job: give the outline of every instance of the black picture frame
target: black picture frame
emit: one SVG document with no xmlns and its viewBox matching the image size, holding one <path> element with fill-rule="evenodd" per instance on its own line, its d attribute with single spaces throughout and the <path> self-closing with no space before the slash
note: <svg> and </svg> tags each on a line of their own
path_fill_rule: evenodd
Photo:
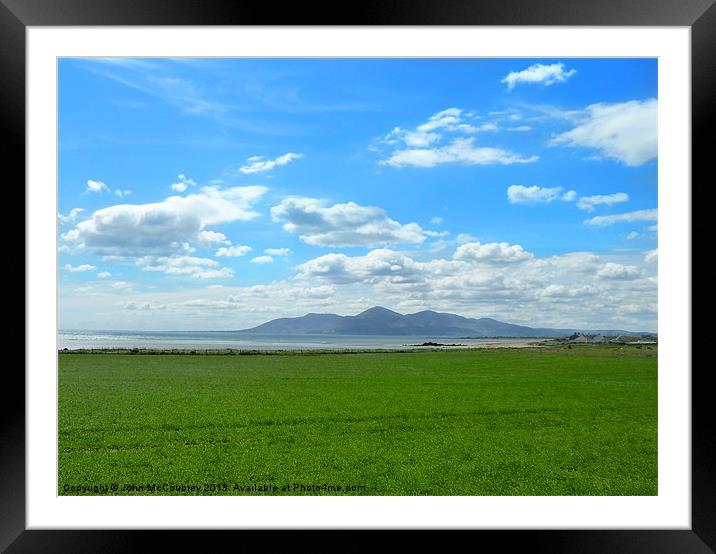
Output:
<svg viewBox="0 0 716 554">
<path fill-rule="evenodd" d="M 28 26 L 140 25 L 456 25 L 685 26 L 691 29 L 692 121 L 692 182 L 707 179 L 707 164 L 713 156 L 708 145 L 716 106 L 716 0 L 509 0 L 491 1 L 445 0 L 370 0 L 350 5 L 290 3 L 277 7 L 271 4 L 218 0 L 144 0 L 140 3 L 123 0 L 0 0 L 0 113 L 2 149 L 16 183 L 25 181 L 25 33 Z M 639 552 L 660 553 L 713 552 L 716 548 L 716 445 L 710 423 L 713 419 L 708 378 L 709 366 L 691 364 L 692 388 L 692 527 L 688 530 L 578 530 L 472 531 L 467 543 L 482 547 L 497 546 L 502 550 L 516 548 L 550 552 Z M 235 531 L 141 531 L 25 530 L 25 377 L 12 362 L 4 368 L 2 412 L 0 427 L 0 549 L 9 552 L 111 552 L 148 551 L 157 545 L 164 549 L 175 545 L 203 550 L 216 540 L 227 540 L 235 549 L 245 545 L 246 536 L 238 539 Z M 298 550 L 362 550 L 366 541 L 390 539 L 384 531 L 338 531 L 328 536 L 313 536 L 317 531 L 281 531 L 278 536 Z M 397 540 L 425 544 L 425 533 L 414 532 Z M 262 532 L 243 531 L 243 535 L 263 541 Z M 692 234 L 696 236 L 700 228 L 692 225 Z M 438 541 L 446 541 L 444 534 L 437 534 Z M 692 215 L 692 221 L 707 222 Z"/>
</svg>

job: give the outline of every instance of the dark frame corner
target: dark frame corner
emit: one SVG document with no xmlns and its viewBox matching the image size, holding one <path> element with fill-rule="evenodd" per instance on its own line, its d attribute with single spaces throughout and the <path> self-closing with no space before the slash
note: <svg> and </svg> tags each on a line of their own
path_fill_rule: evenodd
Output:
<svg viewBox="0 0 716 554">
<path fill-rule="evenodd" d="M 598 2 L 567 0 L 511 0 L 495 1 L 431 0 L 391 0 L 362 2 L 353 7 L 352 13 L 301 3 L 285 5 L 279 12 L 271 4 L 241 3 L 224 0 L 146 0 L 140 4 L 106 0 L 0 0 L 0 114 L 2 147 L 16 182 L 25 182 L 25 35 L 27 26 L 107 25 L 436 25 L 529 25 L 688 26 L 692 30 L 692 182 L 700 176 L 705 181 L 712 156 L 709 145 L 716 117 L 716 0 L 605 0 Z M 496 544 L 501 550 L 516 547 L 556 553 L 593 552 L 703 553 L 716 551 L 716 444 L 710 424 L 713 419 L 707 367 L 692 367 L 692 528 L 688 530 L 602 530 L 478 531 L 480 544 Z M 25 526 L 25 397 L 7 392 L 25 390 L 24 374 L 9 367 L 6 371 L 0 435 L 2 458 L 0 477 L 0 550 L 11 552 L 111 552 L 148 551 L 152 543 L 166 547 L 180 540 L 182 546 L 205 548 L 208 532 L 124 531 L 28 531 Z M 382 539 L 386 533 L 377 531 L 354 532 L 347 543 L 344 530 L 337 538 L 315 537 L 313 531 L 281 531 L 293 546 L 305 545 L 314 551 L 349 544 L 357 551 L 364 542 Z M 227 538 L 238 545 L 235 533 L 227 531 L 211 533 L 211 539 Z M 692 216 L 692 234 L 706 224 Z M 424 532 L 417 532 L 408 537 L 424 542 Z"/>
</svg>

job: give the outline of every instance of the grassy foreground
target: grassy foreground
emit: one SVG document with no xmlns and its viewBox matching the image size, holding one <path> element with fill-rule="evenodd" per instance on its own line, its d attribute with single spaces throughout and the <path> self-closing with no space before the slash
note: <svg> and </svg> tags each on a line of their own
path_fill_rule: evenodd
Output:
<svg viewBox="0 0 716 554">
<path fill-rule="evenodd" d="M 59 494 L 349 494 L 378 495 L 657 495 L 657 350 L 604 346 L 582 346 L 573 348 L 486 349 L 383 353 L 251 355 L 185 355 L 59 354 Z"/>
</svg>

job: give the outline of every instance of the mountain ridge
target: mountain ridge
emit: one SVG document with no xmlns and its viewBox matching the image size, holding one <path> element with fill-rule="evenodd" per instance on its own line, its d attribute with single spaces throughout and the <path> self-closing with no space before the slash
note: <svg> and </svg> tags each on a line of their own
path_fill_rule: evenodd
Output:
<svg viewBox="0 0 716 554">
<path fill-rule="evenodd" d="M 478 338 L 519 337 L 540 337 L 553 338 L 572 335 L 575 331 L 590 334 L 637 336 L 642 335 L 656 335 L 650 332 L 637 332 L 615 329 L 588 330 L 581 328 L 568 328 L 562 329 L 538 327 L 531 327 L 503 322 L 492 318 L 469 318 L 455 314 L 426 310 L 410 314 L 402 314 L 381 306 L 375 306 L 355 315 L 344 316 L 328 313 L 309 313 L 304 316 L 274 319 L 252 328 L 235 331 L 242 334 L 333 335 L 429 336 L 433 337 Z"/>
</svg>

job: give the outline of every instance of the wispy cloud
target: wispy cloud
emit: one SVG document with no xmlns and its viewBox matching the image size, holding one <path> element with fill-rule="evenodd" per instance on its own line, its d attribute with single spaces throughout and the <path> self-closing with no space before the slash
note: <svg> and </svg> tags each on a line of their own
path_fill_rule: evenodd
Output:
<svg viewBox="0 0 716 554">
<path fill-rule="evenodd" d="M 302 158 L 303 154 L 293 153 L 289 152 L 274 159 L 265 159 L 264 156 L 253 156 L 247 159 L 245 164 L 239 168 L 240 173 L 251 174 L 267 172 L 272 170 L 277 167 L 285 165 L 295 160 Z"/>
<path fill-rule="evenodd" d="M 629 200 L 629 195 L 623 192 L 620 192 L 608 195 L 597 195 L 585 197 L 581 197 L 576 204 L 579 209 L 587 211 L 593 211 L 595 207 L 600 205 L 611 206 L 617 203 L 625 202 Z"/>
<path fill-rule="evenodd" d="M 407 130 L 397 127 L 378 141 L 379 145 L 386 145 L 392 149 L 386 158 L 380 161 L 380 164 L 395 167 L 404 167 L 408 166 L 427 168 L 445 164 L 484 165 L 498 164 L 503 165 L 526 163 L 531 163 L 537 160 L 538 156 L 523 156 L 501 148 L 477 145 L 474 136 L 464 136 L 496 131 L 500 128 L 495 121 L 477 123 L 476 116 L 459 108 L 452 107 L 433 114 L 429 119 L 412 130 Z M 373 150 L 380 151 L 379 146 L 373 146 Z"/>
<path fill-rule="evenodd" d="M 657 209 L 649 209 L 645 210 L 641 210 L 619 214 L 597 216 L 587 220 L 583 223 L 590 225 L 601 226 L 605 226 L 623 222 L 646 221 L 657 221 L 658 217 Z"/>
</svg>

